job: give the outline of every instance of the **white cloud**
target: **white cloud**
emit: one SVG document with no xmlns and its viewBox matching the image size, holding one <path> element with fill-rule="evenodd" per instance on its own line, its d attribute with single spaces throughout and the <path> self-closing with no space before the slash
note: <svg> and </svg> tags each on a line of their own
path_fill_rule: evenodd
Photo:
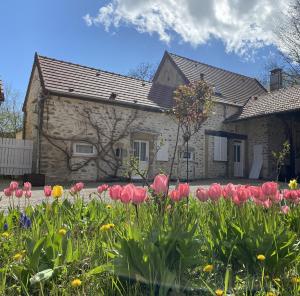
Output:
<svg viewBox="0 0 300 296">
<path fill-rule="evenodd" d="M 286 0 L 111 0 L 108 4 L 100 8 L 96 16 L 92 16 L 88 14 L 83 18 L 88 26 L 95 25 L 103 25 L 107 31 L 111 28 L 117 28 L 122 25 L 132 25 L 140 32 L 146 32 L 151 34 L 157 33 L 161 41 L 169 43 L 176 34 L 183 40 L 195 46 L 207 43 L 213 37 L 223 41 L 227 51 L 245 55 L 250 51 L 256 48 L 271 44 L 275 44 L 276 40 L 273 31 L 274 26 L 284 11 L 286 11 L 288 4 Z"/>
</svg>

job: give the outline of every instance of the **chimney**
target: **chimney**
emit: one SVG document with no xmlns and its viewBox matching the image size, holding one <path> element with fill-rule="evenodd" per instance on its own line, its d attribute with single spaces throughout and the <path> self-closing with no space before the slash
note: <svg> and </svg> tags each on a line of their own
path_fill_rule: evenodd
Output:
<svg viewBox="0 0 300 296">
<path fill-rule="evenodd" d="M 282 69 L 280 68 L 276 68 L 270 71 L 270 91 L 275 91 L 281 89 L 283 87 L 282 78 Z"/>
</svg>

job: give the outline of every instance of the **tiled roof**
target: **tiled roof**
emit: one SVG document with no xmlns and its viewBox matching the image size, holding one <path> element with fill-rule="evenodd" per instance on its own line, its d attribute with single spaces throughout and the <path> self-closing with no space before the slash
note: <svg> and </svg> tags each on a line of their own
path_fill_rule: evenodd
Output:
<svg viewBox="0 0 300 296">
<path fill-rule="evenodd" d="M 252 97 L 243 108 L 240 113 L 233 116 L 227 119 L 227 121 L 233 121 L 246 119 L 256 117 L 274 114 L 292 111 L 300 110 L 300 86 L 292 86 L 294 87 L 285 88 L 265 94 L 266 95 L 256 96 Z"/>
<path fill-rule="evenodd" d="M 38 55 L 37 57 L 39 66 L 41 73 L 44 88 L 49 91 L 56 94 L 78 97 L 104 100 L 133 105 L 154 108 L 159 110 L 167 106 L 171 103 L 173 90 L 172 88 L 155 84 L 150 82 L 137 79 L 126 76 L 75 64 L 54 59 Z M 117 95 L 114 99 L 110 99 L 112 93 Z"/>
<path fill-rule="evenodd" d="M 238 105 L 243 106 L 251 96 L 258 95 L 266 93 L 265 89 L 256 79 L 252 78 L 209 65 L 170 53 L 169 55 L 187 79 L 191 82 L 197 81 L 201 78 L 201 74 L 204 75 L 203 79 L 216 88 L 215 91 L 221 94 L 223 101 L 229 103 Z"/>
<path fill-rule="evenodd" d="M 4 90 L 2 81 L 0 79 L 0 101 L 4 101 Z"/>
</svg>

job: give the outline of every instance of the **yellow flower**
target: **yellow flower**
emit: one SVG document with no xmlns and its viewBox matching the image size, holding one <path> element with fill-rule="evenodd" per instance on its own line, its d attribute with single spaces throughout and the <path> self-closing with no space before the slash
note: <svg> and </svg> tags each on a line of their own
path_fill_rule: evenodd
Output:
<svg viewBox="0 0 300 296">
<path fill-rule="evenodd" d="M 106 209 L 111 209 L 113 207 L 110 205 L 106 205 Z"/>
<path fill-rule="evenodd" d="M 58 234 L 62 236 L 64 236 L 67 232 L 67 230 L 63 228 L 61 228 L 60 230 L 59 228 Z"/>
<path fill-rule="evenodd" d="M 203 272 L 212 272 L 213 268 L 213 265 L 209 264 L 207 265 L 203 268 Z"/>
<path fill-rule="evenodd" d="M 100 230 L 103 231 L 107 231 L 114 227 L 115 227 L 115 225 L 111 223 L 107 223 L 109 224 L 105 224 L 100 227 Z"/>
<path fill-rule="evenodd" d="M 14 255 L 13 258 L 15 261 L 18 261 L 22 259 L 23 258 L 23 254 L 22 253 L 18 253 Z"/>
<path fill-rule="evenodd" d="M 80 286 L 81 286 L 82 283 L 80 279 L 76 278 L 78 279 L 74 279 L 71 283 L 71 286 L 74 288 L 76 288 Z"/>
<path fill-rule="evenodd" d="M 275 293 L 270 291 L 271 292 L 267 292 L 266 296 L 276 296 L 276 294 Z"/>
<path fill-rule="evenodd" d="M 267 258 L 262 254 L 259 254 L 258 256 L 257 254 L 257 258 L 259 261 L 263 261 Z"/>
<path fill-rule="evenodd" d="M 215 295 L 218 296 L 223 296 L 224 295 L 224 291 L 220 289 L 218 289 L 215 291 Z"/>
<path fill-rule="evenodd" d="M 293 284 L 297 284 L 300 283 L 300 277 L 299 277 L 293 276 L 295 277 L 292 277 L 291 281 Z"/>
<path fill-rule="evenodd" d="M 63 187 L 58 185 L 55 185 L 52 190 L 52 196 L 55 198 L 60 198 L 63 194 Z"/>
<path fill-rule="evenodd" d="M 11 235 L 7 232 L 3 232 L 1 236 L 4 238 L 8 239 L 10 236 Z"/>
<path fill-rule="evenodd" d="M 298 185 L 297 180 L 295 179 L 292 180 L 291 179 L 288 185 L 291 190 L 293 190 L 297 189 Z"/>
</svg>

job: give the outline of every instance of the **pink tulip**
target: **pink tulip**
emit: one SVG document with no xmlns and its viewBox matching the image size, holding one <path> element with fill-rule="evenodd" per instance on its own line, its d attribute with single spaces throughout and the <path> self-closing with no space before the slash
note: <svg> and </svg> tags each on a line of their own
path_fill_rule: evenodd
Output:
<svg viewBox="0 0 300 296">
<path fill-rule="evenodd" d="M 102 192 L 107 191 L 109 187 L 109 185 L 105 184 L 103 184 L 97 187 L 97 192 L 100 194 L 102 194 Z"/>
<path fill-rule="evenodd" d="M 268 197 L 273 196 L 275 196 L 277 194 L 278 188 L 278 184 L 275 182 L 267 182 L 263 183 L 261 187 L 262 191 L 263 194 Z"/>
<path fill-rule="evenodd" d="M 231 183 L 229 183 L 223 187 L 223 197 L 226 198 L 233 198 L 234 193 L 235 195 L 236 190 L 236 186 Z"/>
<path fill-rule="evenodd" d="M 272 201 L 269 199 L 268 199 L 263 202 L 263 206 L 268 209 L 269 208 L 272 206 Z"/>
<path fill-rule="evenodd" d="M 134 187 L 134 192 L 132 200 L 133 203 L 138 204 L 143 203 L 145 200 L 147 196 L 147 190 L 144 188 L 138 187 Z"/>
<path fill-rule="evenodd" d="M 155 193 L 155 194 L 166 195 L 168 191 L 168 176 L 162 174 L 158 174 L 154 179 L 154 180 L 153 184 L 150 187 L 152 188 Z"/>
<path fill-rule="evenodd" d="M 44 186 L 44 193 L 45 197 L 50 197 L 52 193 L 52 189 L 51 186 Z"/>
<path fill-rule="evenodd" d="M 207 190 L 203 188 L 199 187 L 196 191 L 196 196 L 200 201 L 204 202 L 208 200 L 209 198 Z"/>
<path fill-rule="evenodd" d="M 4 191 L 3 190 L 5 196 L 7 197 L 11 197 L 12 196 L 12 192 L 10 188 L 8 187 L 9 188 L 5 188 Z"/>
<path fill-rule="evenodd" d="M 169 194 L 171 200 L 175 202 L 179 201 L 181 198 L 179 190 L 172 190 Z"/>
<path fill-rule="evenodd" d="M 112 200 L 116 200 L 120 199 L 123 188 L 119 185 L 115 185 L 109 188 L 109 194 Z"/>
<path fill-rule="evenodd" d="M 26 182 L 23 184 L 23 188 L 26 192 L 27 191 L 31 190 L 32 186 L 30 182 Z"/>
<path fill-rule="evenodd" d="M 284 190 L 284 191 L 283 195 L 285 199 L 293 201 L 293 202 L 297 200 L 298 198 L 298 190 Z"/>
<path fill-rule="evenodd" d="M 16 190 L 17 189 L 19 185 L 17 181 L 12 181 L 9 186 L 9 187 L 12 192 Z"/>
<path fill-rule="evenodd" d="M 260 200 L 266 200 L 267 198 L 263 193 L 261 187 L 259 186 L 249 186 L 249 189 L 251 193 L 253 199 Z"/>
<path fill-rule="evenodd" d="M 77 192 L 77 190 L 75 186 L 72 186 L 69 190 L 69 191 L 71 195 L 75 195 Z"/>
<path fill-rule="evenodd" d="M 15 191 L 15 195 L 17 198 L 21 198 L 23 195 L 23 190 L 22 189 L 18 189 Z"/>
<path fill-rule="evenodd" d="M 221 185 L 217 183 L 213 183 L 213 185 L 212 183 L 208 190 L 208 196 L 209 196 L 211 200 L 216 201 L 220 198 L 221 198 L 222 194 L 222 187 Z"/>
<path fill-rule="evenodd" d="M 281 212 L 285 214 L 287 214 L 290 210 L 289 206 L 286 205 L 281 207 Z"/>
<path fill-rule="evenodd" d="M 84 183 L 83 182 L 79 182 L 75 184 L 74 187 L 76 191 L 76 192 L 80 192 L 84 187 Z"/>
<path fill-rule="evenodd" d="M 186 198 L 188 197 L 190 192 L 190 188 L 188 183 L 181 183 L 179 184 L 177 189 L 179 193 L 180 199 L 182 198 Z"/>
<path fill-rule="evenodd" d="M 270 197 L 271 201 L 275 203 L 279 203 L 283 198 L 283 196 L 278 190 L 276 194 L 277 195 L 271 196 Z"/>
<path fill-rule="evenodd" d="M 249 191 L 248 187 L 244 186 L 239 186 L 237 189 L 237 197 L 241 203 L 244 203 L 245 202 L 250 198 L 251 194 L 250 189 Z"/>
<path fill-rule="evenodd" d="M 31 190 L 27 190 L 26 192 L 25 190 L 25 198 L 31 198 L 32 194 L 32 191 Z"/>
<path fill-rule="evenodd" d="M 124 186 L 122 191 L 121 194 L 120 198 L 121 202 L 126 203 L 131 203 L 129 202 L 133 200 L 133 199 L 135 188 L 136 187 L 132 184 L 128 184 Z"/>
<path fill-rule="evenodd" d="M 236 191 L 232 197 L 232 199 L 233 203 L 237 205 L 241 205 L 244 201 L 239 199 L 239 197 Z"/>
</svg>

